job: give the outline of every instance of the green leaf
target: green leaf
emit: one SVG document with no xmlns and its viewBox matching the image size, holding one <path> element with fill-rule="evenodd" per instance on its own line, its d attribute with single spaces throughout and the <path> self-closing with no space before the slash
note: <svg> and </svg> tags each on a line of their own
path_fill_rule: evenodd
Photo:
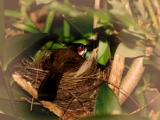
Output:
<svg viewBox="0 0 160 120">
<path fill-rule="evenodd" d="M 87 40 L 88 39 L 95 34 L 92 32 L 88 32 L 90 33 L 83 34 L 83 38 L 84 36 Z"/>
<path fill-rule="evenodd" d="M 18 56 L 28 49 L 28 47 L 30 51 L 27 51 L 26 55 L 27 54 L 29 53 L 31 56 L 31 52 L 32 53 L 39 49 L 42 45 L 49 40 L 54 39 L 52 40 L 57 40 L 58 38 L 59 37 L 55 34 L 47 34 L 43 33 L 35 34 L 27 33 L 25 34 L 17 35 L 9 38 L 3 42 L 3 46 L 0 48 L 1 60 L 2 67 L 3 71 L 7 71 L 6 70 L 9 64 L 10 63 Z"/>
<path fill-rule="evenodd" d="M 92 51 L 87 51 L 87 53 L 85 55 L 85 59 L 86 59 L 91 55 Z"/>
<path fill-rule="evenodd" d="M 6 87 L 5 87 L 1 85 L 0 86 L 0 111 L 4 112 L 3 113 L 13 117 L 16 117 L 14 110 L 12 106 L 12 102 L 10 101 L 8 93 Z"/>
<path fill-rule="evenodd" d="M 30 111 L 30 105 L 31 107 L 30 103 L 24 102 L 16 102 L 16 106 L 18 113 L 18 115 L 19 119 L 26 120 L 58 120 L 58 117 L 56 115 L 52 113 L 47 109 L 42 106 L 38 105 L 33 105 L 32 111 Z"/>
<path fill-rule="evenodd" d="M 4 1 L 2 0 L 0 2 L 0 19 L 1 17 L 0 24 L 0 47 L 1 47 L 4 40 L 5 31 L 4 30 Z"/>
<path fill-rule="evenodd" d="M 7 94 L 7 89 L 2 85 L 0 85 L 0 96 L 1 94 L 0 98 L 7 99 L 9 99 L 8 92 Z"/>
<path fill-rule="evenodd" d="M 99 115 L 97 116 L 93 116 L 80 119 L 81 120 L 148 120 L 146 117 L 146 119 L 141 117 L 141 116 L 136 115 L 138 116 L 134 115 Z"/>
<path fill-rule="evenodd" d="M 58 120 L 58 117 L 51 112 L 47 109 L 45 108 L 41 105 L 33 105 L 33 109 L 31 113 L 30 109 L 30 105 L 31 107 L 30 103 L 26 102 L 27 101 L 22 102 L 16 101 L 15 103 L 14 101 L 16 108 L 17 113 L 18 111 L 18 116 L 16 116 L 20 119 L 27 120 L 37 120 L 35 119 L 42 120 L 46 120 L 44 119 L 51 120 Z M 0 85 L 0 111 L 4 113 L 4 114 L 9 116 L 12 117 L 16 118 L 11 102 L 7 92 L 7 90 L 4 86 Z M 15 100 L 20 99 L 22 97 L 24 97 L 29 98 L 30 96 L 25 94 L 25 91 L 20 87 L 16 84 L 15 85 L 13 89 L 12 87 L 12 90 L 14 97 Z"/>
<path fill-rule="evenodd" d="M 14 18 L 18 18 L 18 20 L 21 16 L 21 13 L 19 11 L 6 9 L 4 11 L 4 15 L 8 17 Z"/>
<path fill-rule="evenodd" d="M 16 117 L 11 103 L 10 100 L 8 100 L 0 98 L 0 111 L 7 115 L 11 116 L 12 117 Z"/>
<path fill-rule="evenodd" d="M 63 30 L 64 42 L 69 43 L 67 42 L 71 42 L 70 35 L 71 37 L 70 33 L 71 35 L 70 31 L 70 27 L 69 23 L 65 20 L 63 22 Z"/>
<path fill-rule="evenodd" d="M 18 23 L 14 24 L 13 25 L 13 26 L 21 30 L 26 31 L 32 33 L 41 33 L 41 31 L 34 27 L 30 25 L 25 24 L 21 24 Z"/>
<path fill-rule="evenodd" d="M 144 59 L 143 62 L 143 64 L 147 64 L 155 66 L 159 66 L 160 68 L 160 64 L 157 63 L 151 60 L 148 60 Z"/>
<path fill-rule="evenodd" d="M 99 64 L 106 65 L 106 64 L 108 61 L 110 57 L 110 48 L 108 42 L 109 41 L 102 42 L 104 41 L 100 40 L 98 48 L 98 56 L 97 61 Z"/>
<path fill-rule="evenodd" d="M 42 4 L 47 4 L 53 1 L 54 0 L 35 0 L 37 5 Z"/>
<path fill-rule="evenodd" d="M 72 7 L 67 4 L 63 4 L 62 2 L 57 2 L 59 1 L 55 0 L 49 4 L 46 8 L 48 9 L 57 10 L 55 11 L 60 11 L 62 13 L 67 13 L 67 14 L 71 12 L 72 11 L 73 11 Z"/>
<path fill-rule="evenodd" d="M 141 31 L 137 29 L 130 28 L 128 29 L 123 29 L 123 30 L 119 32 L 118 36 L 122 42 L 126 43 L 127 44 L 134 44 L 139 40 L 145 40 L 145 36 Z"/>
<path fill-rule="evenodd" d="M 71 43 L 79 43 L 84 44 L 84 45 L 88 43 L 89 42 L 85 39 L 84 38 L 80 39 L 77 39 L 72 41 Z"/>
<path fill-rule="evenodd" d="M 93 24 L 93 19 L 91 15 L 85 14 L 82 15 L 77 17 L 70 17 L 69 15 L 65 15 L 64 18 L 74 27 L 83 35 L 92 31 L 93 30 L 93 26 L 92 22 Z"/>
<path fill-rule="evenodd" d="M 51 50 L 57 50 L 55 49 L 65 48 L 65 46 L 63 46 L 63 45 L 58 43 L 54 43 L 51 48 Z"/>
<path fill-rule="evenodd" d="M 50 29 L 52 25 L 55 14 L 55 11 L 54 10 L 50 10 L 47 16 L 46 21 L 42 30 L 43 33 L 49 33 Z"/>
<path fill-rule="evenodd" d="M 116 53 L 120 55 L 121 56 L 125 57 L 132 58 L 140 56 L 144 56 L 145 54 L 141 47 L 137 46 L 131 46 L 133 47 L 129 46 L 128 46 L 122 42 L 118 45 L 118 47 L 116 51 Z"/>
<path fill-rule="evenodd" d="M 108 87 L 109 86 L 105 84 L 107 83 L 103 83 L 100 88 L 100 90 L 97 96 L 96 101 L 94 107 L 94 115 L 100 115 L 111 114 L 116 111 L 117 113 L 117 110 L 120 114 L 122 110 L 118 100 L 116 96 L 112 90 Z"/>
<path fill-rule="evenodd" d="M 45 44 L 45 46 L 48 50 L 49 49 L 51 48 L 54 43 L 54 42 L 55 41 L 51 40 L 49 41 Z"/>
</svg>

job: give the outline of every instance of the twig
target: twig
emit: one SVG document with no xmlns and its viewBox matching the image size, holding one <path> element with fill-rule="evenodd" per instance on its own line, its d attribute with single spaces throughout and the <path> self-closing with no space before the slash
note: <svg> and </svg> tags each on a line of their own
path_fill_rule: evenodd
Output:
<svg viewBox="0 0 160 120">
<path fill-rule="evenodd" d="M 35 68 L 27 67 L 20 66 L 17 65 L 13 67 L 20 68 L 31 70 L 38 71 L 46 73 L 48 73 L 48 71 L 43 71 L 45 70 Z"/>
<path fill-rule="evenodd" d="M 64 111 L 63 116 L 62 114 L 62 118 L 63 118 L 65 114 L 67 111 L 67 110 L 72 102 L 75 98 L 76 97 L 72 97 Z"/>
<path fill-rule="evenodd" d="M 20 99 L 16 99 L 16 101 L 23 101 L 21 102 L 26 101 L 29 103 L 33 103 L 31 102 L 33 101 L 25 97 L 21 97 Z M 34 105 L 42 105 L 38 102 L 33 102 Z"/>
<path fill-rule="evenodd" d="M 136 113 L 140 111 L 145 108 L 152 103 L 159 97 L 160 97 L 160 94 L 157 95 L 157 96 L 152 99 L 149 103 L 139 109 L 132 112 L 127 115 L 131 115 Z"/>
<path fill-rule="evenodd" d="M 32 101 L 30 110 L 32 111 L 33 103 L 34 101 L 34 97 L 32 97 Z M 39 74 L 38 70 L 36 73 L 36 77 L 35 81 L 37 84 L 38 76 L 38 72 Z M 37 88 L 36 83 L 34 87 L 36 88 L 36 86 Z M 40 65 L 38 63 L 38 69 Z M 34 82 L 33 80 L 32 82 Z"/>
<path fill-rule="evenodd" d="M 123 90 L 118 91 L 122 93 L 120 94 L 122 94 L 127 98 L 128 97 L 132 98 L 131 99 L 135 104 L 139 109 L 140 107 L 137 102 L 136 102 L 132 96 L 128 95 L 127 96 L 127 92 L 126 94 Z M 109 84 L 115 87 L 115 88 L 120 89 L 120 88 L 113 83 L 109 82 L 106 82 Z"/>
<path fill-rule="evenodd" d="M 32 97 L 31 105 L 30 110 L 31 112 L 32 110 L 34 101 L 34 97 Z"/>
<path fill-rule="evenodd" d="M 74 79 L 83 79 L 90 78 L 96 76 L 101 75 L 101 73 L 96 73 L 98 74 L 88 75 L 90 76 L 78 77 L 72 77 L 72 78 L 67 76 L 63 76 L 63 78 L 66 78 L 67 80 L 67 78 L 71 80 Z"/>
</svg>

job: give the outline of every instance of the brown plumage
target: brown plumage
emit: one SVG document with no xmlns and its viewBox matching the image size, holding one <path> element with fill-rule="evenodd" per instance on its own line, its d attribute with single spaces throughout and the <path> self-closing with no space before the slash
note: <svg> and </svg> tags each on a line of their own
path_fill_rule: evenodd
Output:
<svg viewBox="0 0 160 120">
<path fill-rule="evenodd" d="M 73 49 L 66 48 L 62 48 L 64 49 L 59 49 L 52 52 L 50 56 L 43 62 L 42 66 L 43 70 L 47 70 L 49 71 L 47 75 L 43 81 L 42 82 L 38 90 L 38 98 L 39 100 L 54 101 L 55 98 L 57 94 L 57 90 L 60 82 L 60 80 L 62 77 L 63 73 L 71 69 L 79 66 L 84 62 L 84 58 L 80 56 L 77 52 L 72 50 Z"/>
</svg>

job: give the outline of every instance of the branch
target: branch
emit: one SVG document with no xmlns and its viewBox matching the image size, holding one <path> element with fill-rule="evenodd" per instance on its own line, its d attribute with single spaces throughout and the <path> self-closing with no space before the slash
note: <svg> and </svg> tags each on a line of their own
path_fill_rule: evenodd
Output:
<svg viewBox="0 0 160 120">
<path fill-rule="evenodd" d="M 144 57 L 140 57 L 140 58 L 133 59 L 135 60 L 133 61 L 130 68 L 125 77 L 124 77 L 122 82 L 120 86 L 119 96 L 119 100 L 120 104 L 123 104 L 124 102 L 131 93 L 136 86 L 142 76 L 143 72 L 144 72 L 145 68 L 143 65 L 143 61 Z"/>
<path fill-rule="evenodd" d="M 125 58 L 115 53 L 113 62 L 110 75 L 109 77 L 109 81 L 107 82 L 112 83 L 114 83 L 115 86 L 114 86 L 110 84 L 109 85 L 109 86 L 114 92 L 117 96 L 118 98 L 119 89 L 118 89 L 120 86 L 121 81 L 124 68 L 125 64 L 124 66 L 125 60 Z"/>
</svg>

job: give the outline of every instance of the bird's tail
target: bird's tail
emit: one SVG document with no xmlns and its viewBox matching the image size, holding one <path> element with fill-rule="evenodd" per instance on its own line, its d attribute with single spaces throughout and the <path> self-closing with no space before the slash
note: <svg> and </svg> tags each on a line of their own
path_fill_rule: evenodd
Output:
<svg viewBox="0 0 160 120">
<path fill-rule="evenodd" d="M 49 71 L 49 72 L 45 78 L 42 82 L 38 90 L 38 100 L 52 101 L 53 102 L 57 94 L 58 86 L 60 82 L 60 80 L 62 77 L 63 73 L 59 71 L 55 70 L 53 70 Z"/>
</svg>

